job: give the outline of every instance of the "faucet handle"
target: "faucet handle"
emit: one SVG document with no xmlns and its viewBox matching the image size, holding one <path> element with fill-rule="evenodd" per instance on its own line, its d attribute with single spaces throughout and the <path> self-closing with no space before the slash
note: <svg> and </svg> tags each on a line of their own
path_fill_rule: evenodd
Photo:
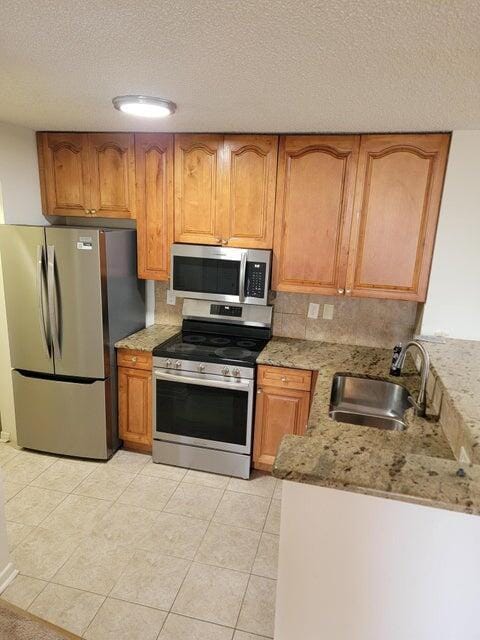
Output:
<svg viewBox="0 0 480 640">
<path fill-rule="evenodd" d="M 401 376 L 402 367 L 400 362 L 400 358 L 402 351 L 403 346 L 400 342 L 399 344 L 395 345 L 393 349 L 391 365 L 390 370 L 390 375 L 395 376 Z"/>
</svg>

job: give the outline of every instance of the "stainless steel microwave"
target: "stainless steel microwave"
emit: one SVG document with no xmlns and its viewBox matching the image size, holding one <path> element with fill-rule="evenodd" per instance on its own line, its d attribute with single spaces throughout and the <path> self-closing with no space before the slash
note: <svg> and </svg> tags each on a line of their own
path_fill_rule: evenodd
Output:
<svg viewBox="0 0 480 640">
<path fill-rule="evenodd" d="M 170 289 L 176 296 L 190 298 L 205 299 L 230 303 L 266 305 L 270 281 L 271 263 L 271 250 L 246 249 L 216 246 L 185 244 L 173 244 L 171 251 L 171 264 Z"/>
</svg>

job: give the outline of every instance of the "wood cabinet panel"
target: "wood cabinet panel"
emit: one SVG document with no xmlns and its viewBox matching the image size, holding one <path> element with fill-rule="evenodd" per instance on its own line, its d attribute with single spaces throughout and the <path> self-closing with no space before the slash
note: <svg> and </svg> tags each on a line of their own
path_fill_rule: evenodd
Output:
<svg viewBox="0 0 480 640">
<path fill-rule="evenodd" d="M 223 140 L 223 135 L 177 134 L 175 140 L 175 241 L 179 242 L 211 244 L 220 244 L 221 227 L 222 227 L 220 206 L 222 182 L 222 165 L 221 156 Z"/>
<path fill-rule="evenodd" d="M 170 246 L 173 240 L 173 135 L 158 133 L 141 133 L 135 135 L 135 150 L 137 187 L 136 191 L 137 201 L 137 229 L 138 273 L 141 278 L 161 280 L 168 280 L 169 272 Z"/>
<path fill-rule="evenodd" d="M 48 215 L 60 215 L 85 216 L 89 207 L 90 191 L 88 156 L 88 134 L 70 133 L 38 133 L 37 138 L 38 152 L 42 194 L 42 204 L 44 213 Z"/>
<path fill-rule="evenodd" d="M 152 369 L 152 354 L 148 352 L 129 349 L 117 349 L 117 365 L 122 367 L 135 368 L 150 370 Z"/>
<path fill-rule="evenodd" d="M 95 133 L 88 136 L 89 144 L 90 168 L 91 204 L 92 212 L 98 217 L 135 218 L 135 165 L 134 134 L 128 133 Z"/>
<path fill-rule="evenodd" d="M 249 248 L 273 248 L 273 230 L 275 207 L 275 197 L 278 136 L 255 136 L 239 135 L 237 136 L 226 136 L 224 142 L 224 183 L 222 215 L 223 223 L 222 237 L 227 240 L 228 245 Z"/>
<path fill-rule="evenodd" d="M 325 294 L 334 294 L 344 287 L 353 204 L 354 185 L 359 143 L 359 136 L 282 136 L 280 141 L 275 223 L 273 279 L 273 288 L 278 290 Z"/>
<path fill-rule="evenodd" d="M 152 430 L 151 425 L 152 415 L 151 411 L 152 397 L 152 376 L 151 371 L 119 367 L 118 372 L 119 412 L 119 437 L 124 440 L 123 444 L 137 446 L 143 450 L 151 448 L 152 442 Z"/>
<path fill-rule="evenodd" d="M 449 144 L 449 135 L 418 135 L 362 136 L 354 206 L 355 213 L 351 239 L 347 278 L 347 294 L 365 296 L 425 301 Z"/>
<path fill-rule="evenodd" d="M 265 470 L 271 470 L 278 447 L 284 435 L 289 434 L 301 435 L 305 432 L 307 424 L 310 404 L 310 392 L 292 389 L 263 386 L 257 390 L 257 398 L 255 422 L 253 459 L 255 468 Z"/>
</svg>

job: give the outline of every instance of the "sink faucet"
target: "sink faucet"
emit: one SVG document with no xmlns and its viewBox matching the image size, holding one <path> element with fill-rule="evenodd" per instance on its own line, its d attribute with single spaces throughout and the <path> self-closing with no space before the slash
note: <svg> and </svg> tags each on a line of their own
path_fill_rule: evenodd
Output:
<svg viewBox="0 0 480 640">
<path fill-rule="evenodd" d="M 428 376 L 430 368 L 430 362 L 428 353 L 423 344 L 415 340 L 411 340 L 402 349 L 395 363 L 392 368 L 392 373 L 395 372 L 395 375 L 400 375 L 404 364 L 407 351 L 412 347 L 416 347 L 420 354 L 422 359 L 421 374 L 421 380 L 420 389 L 416 401 L 410 394 L 409 400 L 413 406 L 416 415 L 424 417 L 426 412 L 426 388 Z"/>
</svg>

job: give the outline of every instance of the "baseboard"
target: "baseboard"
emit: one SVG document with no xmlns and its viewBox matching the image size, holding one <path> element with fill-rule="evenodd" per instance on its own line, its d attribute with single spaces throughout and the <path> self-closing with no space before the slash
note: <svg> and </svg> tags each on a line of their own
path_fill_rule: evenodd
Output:
<svg viewBox="0 0 480 640">
<path fill-rule="evenodd" d="M 0 574 L 0 595 L 4 591 L 17 575 L 19 572 L 14 566 L 12 562 L 9 562 Z"/>
</svg>

